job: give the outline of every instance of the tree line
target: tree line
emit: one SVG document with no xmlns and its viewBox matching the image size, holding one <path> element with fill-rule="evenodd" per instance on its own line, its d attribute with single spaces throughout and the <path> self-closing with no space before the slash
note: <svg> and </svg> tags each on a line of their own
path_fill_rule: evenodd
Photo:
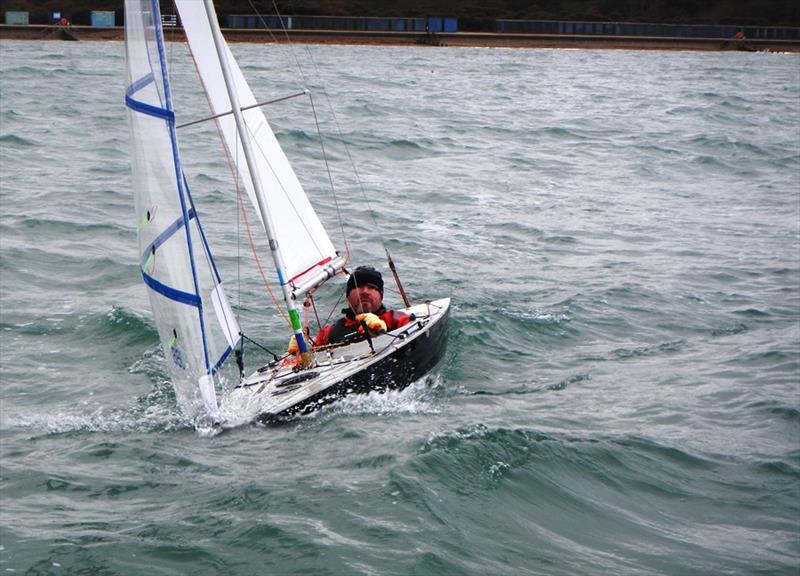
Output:
<svg viewBox="0 0 800 576">
<path fill-rule="evenodd" d="M 587 21 L 776 26 L 800 26 L 800 3 L 796 0 L 273 0 L 216 0 L 217 11 L 220 15 L 233 14 L 253 14 L 254 10 L 264 15 L 280 13 L 284 15 L 300 15 L 386 17 L 456 16 L 459 20 L 459 29 L 466 31 L 491 31 L 495 19 L 568 20 Z M 47 23 L 52 13 L 56 11 L 68 16 L 74 24 L 88 24 L 92 10 L 116 11 L 118 24 L 122 23 L 124 0 L 0 0 L 0 11 L 28 11 L 31 24 Z M 160 0 L 162 13 L 174 13 L 172 0 Z"/>
</svg>

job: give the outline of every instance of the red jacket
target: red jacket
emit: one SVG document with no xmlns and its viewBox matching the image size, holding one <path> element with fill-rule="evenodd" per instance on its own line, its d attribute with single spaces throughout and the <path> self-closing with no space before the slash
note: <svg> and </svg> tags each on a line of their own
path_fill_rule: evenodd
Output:
<svg viewBox="0 0 800 576">
<path fill-rule="evenodd" d="M 342 342 L 348 337 L 358 332 L 359 323 L 355 319 L 355 315 L 352 310 L 348 310 L 343 318 L 332 324 L 328 324 L 322 328 L 314 339 L 315 346 L 321 346 L 327 344 L 332 344 Z M 376 314 L 386 323 L 387 331 L 391 331 L 401 327 L 407 324 L 411 321 L 411 316 L 403 313 L 392 310 L 387 311 L 384 307 L 381 307 Z"/>
</svg>

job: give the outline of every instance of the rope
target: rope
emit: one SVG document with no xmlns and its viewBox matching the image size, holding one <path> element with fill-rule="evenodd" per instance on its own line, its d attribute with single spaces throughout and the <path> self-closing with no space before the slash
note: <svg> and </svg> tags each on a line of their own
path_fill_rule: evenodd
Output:
<svg viewBox="0 0 800 576">
<path fill-rule="evenodd" d="M 311 105 L 317 132 L 320 140 L 320 144 L 323 157 L 327 172 L 338 220 L 339 222 L 346 254 L 346 261 L 350 260 L 350 250 L 349 245 L 344 227 L 344 221 L 342 217 L 340 205 L 337 197 L 328 159 L 324 144 L 324 139 L 321 131 L 316 109 L 313 98 L 309 90 L 308 94 Z"/>
<path fill-rule="evenodd" d="M 249 246 L 264 287 L 272 300 L 274 307 L 278 310 L 286 324 L 291 326 L 290 321 L 272 290 L 268 281 L 259 257 L 248 216 L 247 215 L 246 204 L 239 181 L 238 172 L 239 158 L 233 159 L 225 146 L 223 147 L 231 174 L 239 207 L 239 212 L 244 225 L 244 230 L 247 236 Z M 241 283 L 241 258 L 237 258 L 237 276 Z M 218 121 L 215 125 L 221 140 L 223 138 Z M 240 239 L 241 234 L 237 234 L 237 246 Z M 239 146 L 237 143 L 236 150 L 238 155 Z"/>
<path fill-rule="evenodd" d="M 227 148 L 222 146 L 224 152 L 233 183 L 241 214 L 251 251 L 264 287 L 272 300 L 274 307 L 278 310 L 286 324 L 291 326 L 290 320 L 272 291 L 261 263 L 253 236 L 251 227 L 247 215 L 246 206 L 239 183 L 238 171 L 239 159 L 232 157 Z M 241 310 L 241 261 L 239 249 L 241 233 L 240 228 L 237 232 L 237 273 L 239 297 L 239 307 Z M 219 122 L 214 122 L 220 141 L 224 141 Z M 208 94 L 204 88 L 203 92 L 209 110 L 213 111 Z M 196 73 L 199 77 L 199 70 L 197 70 L 196 61 L 192 58 Z M 237 144 L 236 149 L 237 156 L 239 147 Z"/>
<path fill-rule="evenodd" d="M 266 352 L 272 356 L 276 361 L 280 358 L 274 352 L 257 342 L 251 339 L 243 334 L 241 334 L 242 339 L 247 341 Z"/>
</svg>

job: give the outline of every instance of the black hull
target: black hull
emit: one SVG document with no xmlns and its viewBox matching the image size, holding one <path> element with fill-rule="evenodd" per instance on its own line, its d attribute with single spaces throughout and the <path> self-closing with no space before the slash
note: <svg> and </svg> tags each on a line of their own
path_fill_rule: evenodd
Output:
<svg viewBox="0 0 800 576">
<path fill-rule="evenodd" d="M 265 413 L 258 416 L 258 421 L 264 423 L 274 423 L 309 413 L 348 395 L 357 394 L 365 394 L 375 391 L 402 390 L 432 370 L 443 358 L 446 351 L 447 332 L 449 320 L 449 307 L 445 314 L 430 326 L 426 334 L 412 340 L 375 364 L 349 377 L 342 380 L 278 413 Z"/>
</svg>

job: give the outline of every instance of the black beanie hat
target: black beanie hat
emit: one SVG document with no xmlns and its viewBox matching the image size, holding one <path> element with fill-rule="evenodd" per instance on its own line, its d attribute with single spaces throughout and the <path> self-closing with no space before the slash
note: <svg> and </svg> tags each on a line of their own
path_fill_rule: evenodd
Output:
<svg viewBox="0 0 800 576">
<path fill-rule="evenodd" d="M 347 282 L 345 295 L 349 293 L 352 289 L 358 286 L 371 285 L 378 289 L 383 295 L 383 280 L 381 274 L 375 269 L 369 266 L 360 266 L 353 271 Z"/>
</svg>

